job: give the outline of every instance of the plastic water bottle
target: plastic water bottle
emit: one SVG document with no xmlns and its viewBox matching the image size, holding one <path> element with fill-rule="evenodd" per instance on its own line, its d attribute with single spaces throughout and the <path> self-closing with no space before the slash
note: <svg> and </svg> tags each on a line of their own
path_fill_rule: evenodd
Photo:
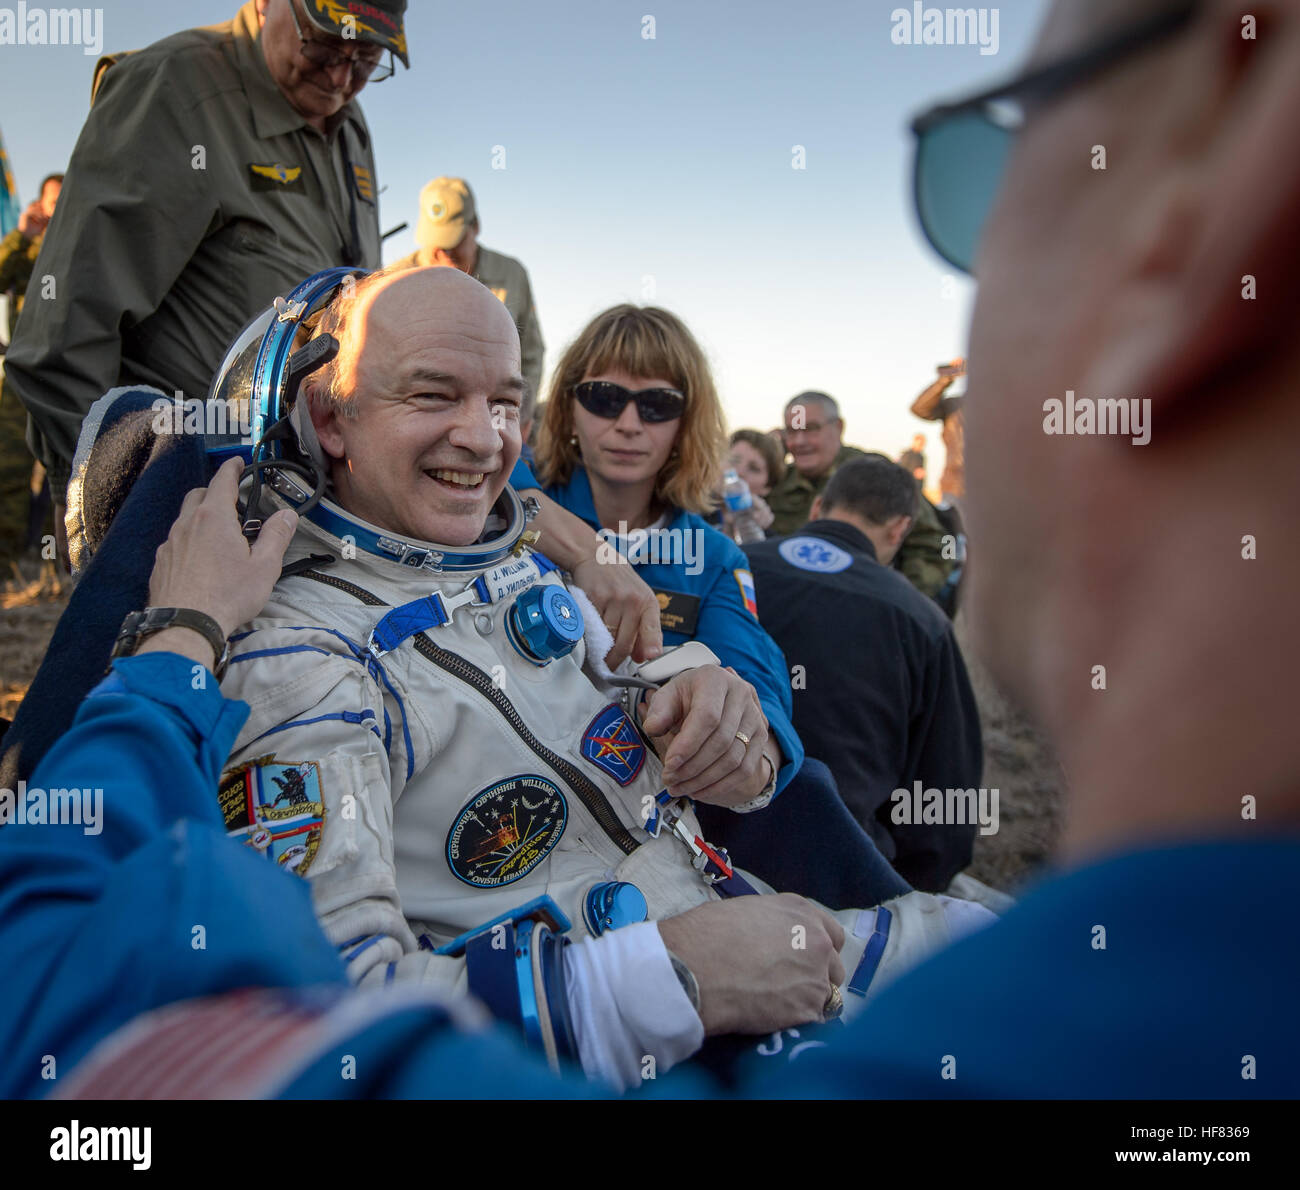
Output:
<svg viewBox="0 0 1300 1190">
<path fill-rule="evenodd" d="M 753 513 L 753 500 L 749 487 L 733 468 L 725 471 L 723 494 L 732 536 L 738 543 L 745 543 L 765 540 L 765 534 L 755 521 Z"/>
</svg>

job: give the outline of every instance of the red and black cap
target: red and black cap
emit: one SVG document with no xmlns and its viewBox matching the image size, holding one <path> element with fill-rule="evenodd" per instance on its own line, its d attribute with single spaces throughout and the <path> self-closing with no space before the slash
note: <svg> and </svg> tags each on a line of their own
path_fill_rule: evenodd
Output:
<svg viewBox="0 0 1300 1190">
<path fill-rule="evenodd" d="M 403 18 L 407 7 L 407 0 L 302 0 L 303 9 L 313 25 L 329 35 L 344 39 L 359 39 L 375 43 L 395 54 L 409 70 L 409 64 Z"/>
</svg>

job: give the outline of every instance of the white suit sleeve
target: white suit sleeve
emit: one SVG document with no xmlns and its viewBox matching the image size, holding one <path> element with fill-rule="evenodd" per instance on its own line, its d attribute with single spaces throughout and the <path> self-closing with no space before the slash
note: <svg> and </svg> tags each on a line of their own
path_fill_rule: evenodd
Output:
<svg viewBox="0 0 1300 1190">
<path fill-rule="evenodd" d="M 622 1091 L 662 1072 L 696 1052 L 704 1041 L 703 1025 L 674 972 L 656 923 L 645 921 L 566 948 L 567 996 L 583 1069 L 589 1078 L 606 1081 Z"/>
</svg>

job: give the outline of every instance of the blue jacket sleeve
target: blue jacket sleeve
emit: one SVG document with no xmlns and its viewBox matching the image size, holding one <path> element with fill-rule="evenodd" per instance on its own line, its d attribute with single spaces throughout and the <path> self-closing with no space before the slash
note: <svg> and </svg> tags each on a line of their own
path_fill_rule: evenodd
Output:
<svg viewBox="0 0 1300 1190">
<path fill-rule="evenodd" d="M 754 686 L 771 729 L 780 746 L 785 761 L 778 774 L 776 793 L 782 791 L 803 763 L 804 749 L 792 724 L 792 697 L 785 658 L 779 647 L 746 606 L 740 575 L 750 578 L 747 560 L 742 552 L 727 540 L 714 561 L 717 568 L 716 577 L 701 599 L 694 637 L 709 647 L 724 665 L 729 665 Z"/>
<path fill-rule="evenodd" d="M 0 984 L 0 1097 L 44 1094 L 101 1039 L 142 1012 L 178 1000 L 246 986 L 294 986 L 347 982 L 339 960 L 316 923 L 307 886 L 226 836 L 215 794 L 222 766 L 249 711 L 245 703 L 224 700 L 211 673 L 176 654 L 153 653 L 115 661 L 112 672 L 88 695 L 71 727 L 16 792 L 11 823 L 0 830 L 0 951 L 5 957 L 5 978 Z"/>
</svg>

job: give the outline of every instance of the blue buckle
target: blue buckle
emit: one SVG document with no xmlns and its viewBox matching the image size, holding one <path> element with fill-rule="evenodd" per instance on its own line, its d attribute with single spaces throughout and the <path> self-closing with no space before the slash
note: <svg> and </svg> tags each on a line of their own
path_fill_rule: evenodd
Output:
<svg viewBox="0 0 1300 1190">
<path fill-rule="evenodd" d="M 495 926 L 508 924 L 513 926 L 527 920 L 534 920 L 546 925 L 556 934 L 566 933 L 571 927 L 571 922 L 549 895 L 542 895 L 523 904 L 463 933 L 434 951 L 435 954 L 456 957 L 464 953 L 470 940 L 484 934 L 490 934 Z"/>
</svg>

